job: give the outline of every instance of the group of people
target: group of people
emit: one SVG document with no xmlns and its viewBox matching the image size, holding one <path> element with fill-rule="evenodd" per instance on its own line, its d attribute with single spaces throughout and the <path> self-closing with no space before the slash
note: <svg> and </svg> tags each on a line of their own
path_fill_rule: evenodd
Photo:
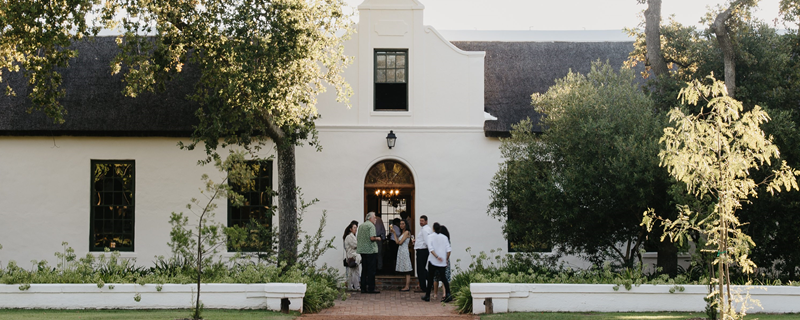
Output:
<svg viewBox="0 0 800 320">
<path fill-rule="evenodd" d="M 380 216 L 370 211 L 362 224 L 355 220 L 351 221 L 345 230 L 343 238 L 345 251 L 343 262 L 346 268 L 346 282 L 348 290 L 358 290 L 366 294 L 378 293 L 375 284 L 375 276 L 383 260 L 383 250 L 382 241 L 388 238 L 391 250 L 390 254 L 396 254 L 395 271 L 405 275 L 406 279 L 405 286 L 399 291 L 410 291 L 410 281 L 413 270 L 409 248 L 409 244 L 413 245 L 416 255 L 417 275 L 420 287 L 425 294 L 421 300 L 431 301 L 431 290 L 436 298 L 438 294 L 438 284 L 442 282 L 444 289 L 441 301 L 446 302 L 453 301 L 449 285 L 450 277 L 450 255 L 451 251 L 449 230 L 443 225 L 436 223 L 429 225 L 427 216 L 422 215 L 419 220 L 420 227 L 415 238 L 410 231 L 410 224 L 405 214 L 393 220 L 387 237 L 386 229 Z"/>
</svg>

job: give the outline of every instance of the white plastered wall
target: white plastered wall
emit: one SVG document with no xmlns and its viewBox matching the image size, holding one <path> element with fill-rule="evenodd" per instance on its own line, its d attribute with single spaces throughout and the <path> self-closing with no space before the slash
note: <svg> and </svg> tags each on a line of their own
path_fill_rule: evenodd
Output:
<svg viewBox="0 0 800 320">
<path fill-rule="evenodd" d="M 201 147 L 193 151 L 180 150 L 176 145 L 179 140 L 175 138 L 69 137 L 0 137 L 0 218 L 0 243 L 4 247 L 0 252 L 0 261 L 16 260 L 22 267 L 27 267 L 30 261 L 47 259 L 54 263 L 53 253 L 62 250 L 61 241 L 67 241 L 79 257 L 85 255 L 89 249 L 91 160 L 135 160 L 135 251 L 122 253 L 122 257 L 135 257 L 141 265 L 149 265 L 155 255 L 170 255 L 168 246 L 170 226 L 168 222 L 171 212 L 183 212 L 191 217 L 195 216 L 185 208 L 192 198 L 203 198 L 199 191 L 202 186 L 201 175 L 205 173 L 214 181 L 221 181 L 225 177 L 211 165 L 198 167 L 197 163 L 205 154 Z M 224 222 L 227 216 L 224 199 L 218 202 L 217 218 Z"/>
<path fill-rule="evenodd" d="M 344 229 L 351 220 L 364 221 L 364 179 L 369 168 L 379 161 L 390 159 L 398 161 L 409 167 L 415 178 L 415 216 L 428 215 L 430 223 L 439 222 L 447 226 L 451 233 L 453 244 L 452 262 L 462 258 L 468 265 L 469 257 L 464 249 L 471 247 L 475 252 L 507 247 L 502 234 L 500 222 L 488 216 L 486 210 L 490 200 L 488 188 L 500 160 L 496 142 L 484 137 L 482 131 L 475 130 L 447 131 L 425 128 L 404 128 L 396 130 L 397 144 L 392 150 L 387 149 L 385 137 L 388 132 L 381 128 L 364 128 L 360 129 L 322 129 L 320 139 L 324 147 L 323 152 L 317 153 L 311 148 L 299 148 L 297 157 L 298 185 L 302 187 L 307 198 L 316 198 L 321 200 L 307 211 L 303 228 L 312 233 L 316 228 L 323 209 L 328 211 L 328 226 L 325 230 L 326 238 L 335 237 L 337 250 L 328 253 L 320 260 L 338 267 L 342 254 L 341 238 Z"/>
</svg>

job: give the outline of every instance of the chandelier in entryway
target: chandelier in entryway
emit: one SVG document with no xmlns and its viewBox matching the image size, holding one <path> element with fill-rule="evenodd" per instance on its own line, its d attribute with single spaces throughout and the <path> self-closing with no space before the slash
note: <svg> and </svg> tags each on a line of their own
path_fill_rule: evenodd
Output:
<svg viewBox="0 0 800 320">
<path fill-rule="evenodd" d="M 399 195 L 400 191 L 397 189 L 376 189 L 375 194 L 380 197 L 387 197 L 389 198 L 394 197 Z"/>
</svg>

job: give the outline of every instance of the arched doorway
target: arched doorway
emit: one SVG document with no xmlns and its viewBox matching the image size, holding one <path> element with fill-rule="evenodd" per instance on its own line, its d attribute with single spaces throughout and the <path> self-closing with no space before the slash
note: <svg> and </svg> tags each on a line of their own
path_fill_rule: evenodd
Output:
<svg viewBox="0 0 800 320">
<path fill-rule="evenodd" d="M 366 176 L 364 184 L 364 217 L 369 212 L 380 213 L 384 226 L 387 231 L 387 239 L 393 219 L 400 219 L 403 212 L 408 214 L 409 231 L 415 235 L 414 192 L 414 178 L 408 167 L 395 160 L 385 160 L 377 163 L 371 167 Z M 383 269 L 378 271 L 378 274 L 394 274 L 397 246 L 386 240 L 383 244 Z M 411 258 L 415 258 L 412 253 Z"/>
</svg>

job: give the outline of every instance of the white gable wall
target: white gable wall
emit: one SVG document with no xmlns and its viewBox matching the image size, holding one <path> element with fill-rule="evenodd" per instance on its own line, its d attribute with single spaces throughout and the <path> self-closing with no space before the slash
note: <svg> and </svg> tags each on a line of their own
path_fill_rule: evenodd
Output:
<svg viewBox="0 0 800 320">
<path fill-rule="evenodd" d="M 500 161 L 499 140 L 483 136 L 483 110 L 484 52 L 465 52 L 453 46 L 432 27 L 423 25 L 423 6 L 414 0 L 368 0 L 359 6 L 359 22 L 356 33 L 346 44 L 346 52 L 356 59 L 344 74 L 354 91 L 350 110 L 335 101 L 332 90 L 321 96 L 318 107 L 322 117 L 317 123 L 323 152 L 307 147 L 297 149 L 298 183 L 308 198 L 317 198 L 321 201 L 307 213 L 303 228 L 311 233 L 316 229 L 322 209 L 328 212 L 327 237 L 336 237 L 337 250 L 327 253 L 320 261 L 339 267 L 342 255 L 341 239 L 344 228 L 352 220 L 364 221 L 364 179 L 370 167 L 381 160 L 398 160 L 410 168 L 415 178 L 415 216 L 428 215 L 430 223 L 439 222 L 447 226 L 453 237 L 453 264 L 459 259 L 470 262 L 465 250 L 469 246 L 475 252 L 507 247 L 499 222 L 485 214 L 491 197 L 487 189 Z M 373 111 L 374 49 L 408 49 L 408 111 Z M 389 150 L 385 138 L 390 129 L 397 135 L 397 146 Z"/>
</svg>

